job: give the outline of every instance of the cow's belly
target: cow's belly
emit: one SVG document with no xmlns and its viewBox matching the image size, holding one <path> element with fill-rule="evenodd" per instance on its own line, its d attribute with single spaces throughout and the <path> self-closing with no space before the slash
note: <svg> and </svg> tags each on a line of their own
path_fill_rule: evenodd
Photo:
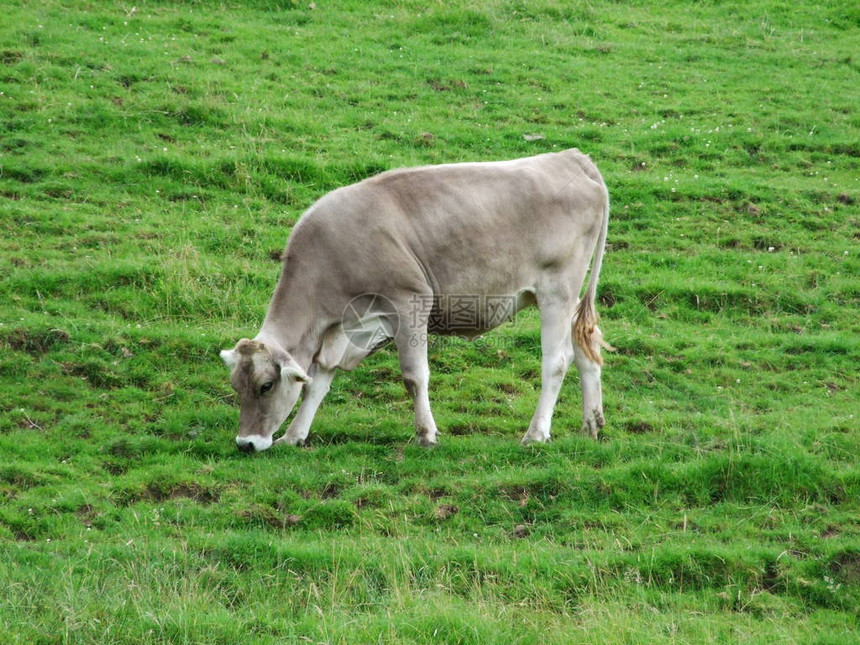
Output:
<svg viewBox="0 0 860 645">
<path fill-rule="evenodd" d="M 534 291 L 529 288 L 510 293 L 447 293 L 434 296 L 428 319 L 428 332 L 434 334 L 463 336 L 469 338 L 479 335 L 500 325 L 513 318 L 518 311 L 535 303 Z"/>
</svg>

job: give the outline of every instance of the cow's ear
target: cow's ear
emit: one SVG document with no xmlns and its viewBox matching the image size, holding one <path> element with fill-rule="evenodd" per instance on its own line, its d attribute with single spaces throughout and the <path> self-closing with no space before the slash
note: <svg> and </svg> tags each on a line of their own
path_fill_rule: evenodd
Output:
<svg viewBox="0 0 860 645">
<path fill-rule="evenodd" d="M 289 353 L 277 346 L 271 345 L 264 346 L 275 365 L 279 367 L 282 378 L 291 380 L 302 383 L 310 383 L 312 379 L 307 374 L 298 364 Z"/>
<path fill-rule="evenodd" d="M 312 382 L 312 378 L 293 361 L 291 360 L 281 367 L 281 374 L 282 378 L 288 378 L 297 382 L 308 384 Z"/>
<path fill-rule="evenodd" d="M 221 350 L 220 355 L 226 366 L 232 369 L 237 363 L 239 359 L 238 352 L 234 349 L 227 350 Z"/>
</svg>

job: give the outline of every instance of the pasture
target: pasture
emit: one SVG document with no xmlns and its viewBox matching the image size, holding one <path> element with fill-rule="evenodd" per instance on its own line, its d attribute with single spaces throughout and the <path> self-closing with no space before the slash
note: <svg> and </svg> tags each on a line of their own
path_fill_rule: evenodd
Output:
<svg viewBox="0 0 860 645">
<path fill-rule="evenodd" d="M 3 0 L 0 19 L 0 632 L 4 643 L 768 643 L 860 643 L 860 446 L 858 390 L 860 335 L 860 12 L 851 2 L 661 2 L 260 0 L 209 2 Z M 241 455 L 233 445 L 239 409 L 217 351 L 257 332 L 278 276 L 282 247 L 301 212 L 326 191 L 387 169 L 417 164 L 514 158 L 572 147 L 591 153 L 609 187 L 613 211 L 597 303 L 606 339 L 619 350 L 604 357 L 605 428 L 598 443 L 580 434 L 579 388 L 574 370 L 566 377 L 548 445 L 518 445 L 537 400 L 540 371 L 538 323 L 534 309 L 476 342 L 442 339 L 431 348 L 431 397 L 442 445 L 429 451 L 414 444 L 411 407 L 391 348 L 336 379 L 304 447 Z"/>
</svg>

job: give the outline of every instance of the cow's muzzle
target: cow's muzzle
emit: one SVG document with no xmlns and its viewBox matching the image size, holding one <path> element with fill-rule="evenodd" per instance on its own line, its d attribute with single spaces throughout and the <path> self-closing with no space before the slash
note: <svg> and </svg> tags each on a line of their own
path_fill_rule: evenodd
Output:
<svg viewBox="0 0 860 645">
<path fill-rule="evenodd" d="M 272 439 L 257 435 L 247 436 L 248 437 L 236 436 L 236 442 L 237 446 L 240 451 L 250 453 L 263 451 L 269 448 L 272 444 Z"/>
</svg>

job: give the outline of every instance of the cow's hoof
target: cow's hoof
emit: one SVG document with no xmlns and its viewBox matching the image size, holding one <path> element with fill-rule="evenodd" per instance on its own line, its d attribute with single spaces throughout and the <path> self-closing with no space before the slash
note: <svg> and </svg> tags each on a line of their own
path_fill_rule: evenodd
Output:
<svg viewBox="0 0 860 645">
<path fill-rule="evenodd" d="M 599 440 L 600 436 L 600 431 L 604 424 L 599 425 L 592 422 L 583 423 L 582 432 L 586 434 L 595 441 Z"/>
<path fill-rule="evenodd" d="M 584 418 L 582 429 L 583 432 L 591 436 L 592 439 L 597 440 L 600 429 L 604 427 L 605 423 L 605 420 L 601 411 L 594 409 L 591 416 Z"/>
<path fill-rule="evenodd" d="M 293 437 L 288 435 L 284 435 L 275 441 L 275 444 L 279 445 L 302 446 L 305 444 L 305 438 Z"/>
<path fill-rule="evenodd" d="M 537 444 L 548 443 L 551 438 L 547 433 L 547 435 L 543 435 L 528 433 L 521 439 L 521 444 L 525 446 L 532 444 Z"/>
<path fill-rule="evenodd" d="M 422 436 L 418 436 L 417 439 L 418 444 L 423 447 L 428 448 L 437 447 L 439 444 L 436 438 L 431 438 Z"/>
</svg>

